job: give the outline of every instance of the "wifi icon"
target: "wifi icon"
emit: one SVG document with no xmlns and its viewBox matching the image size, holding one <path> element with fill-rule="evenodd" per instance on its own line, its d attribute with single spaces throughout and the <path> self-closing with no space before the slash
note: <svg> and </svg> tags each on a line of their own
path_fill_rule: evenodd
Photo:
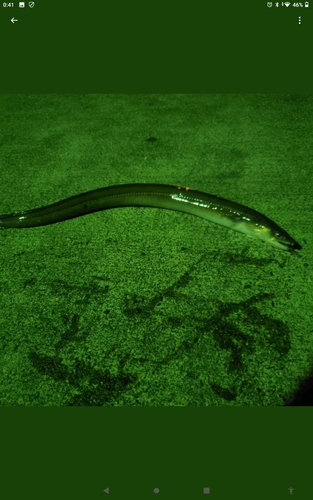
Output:
<svg viewBox="0 0 313 500">
<path fill-rule="evenodd" d="M 291 2 L 285 2 L 285 6 L 288 7 L 289 7 L 290 3 Z"/>
</svg>

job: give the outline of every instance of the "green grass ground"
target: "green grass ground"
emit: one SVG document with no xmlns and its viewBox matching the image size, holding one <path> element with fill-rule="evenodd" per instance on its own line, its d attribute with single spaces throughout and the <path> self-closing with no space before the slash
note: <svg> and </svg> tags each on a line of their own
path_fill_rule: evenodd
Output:
<svg viewBox="0 0 313 500">
<path fill-rule="evenodd" d="M 236 201 L 264 213 L 288 231 L 304 248 L 293 256 L 241 234 L 185 214 L 150 208 L 124 208 L 93 214 L 50 226 L 0 232 L 1 275 L 0 286 L 0 405 L 39 406 L 107 405 L 114 406 L 156 406 L 283 405 L 293 396 L 299 384 L 313 369 L 312 260 L 312 169 L 311 162 L 313 98 L 301 95 L 7 95 L 0 99 L 0 214 L 39 207 L 82 192 L 109 185 L 145 182 L 188 186 Z"/>
</svg>

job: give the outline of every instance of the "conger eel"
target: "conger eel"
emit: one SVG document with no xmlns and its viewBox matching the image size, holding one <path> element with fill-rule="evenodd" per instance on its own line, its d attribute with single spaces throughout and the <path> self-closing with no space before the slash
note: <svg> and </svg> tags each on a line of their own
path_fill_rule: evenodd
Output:
<svg viewBox="0 0 313 500">
<path fill-rule="evenodd" d="M 100 188 L 76 195 L 43 207 L 10 214 L 0 215 L 0 229 L 19 228 L 26 228 L 51 224 L 103 210 L 121 207 L 139 206 L 146 207 L 153 207 L 183 212 L 197 216 L 264 241 L 280 249 L 290 251 L 303 248 L 287 232 L 266 216 L 241 204 L 224 199 L 216 195 L 209 194 L 186 187 L 158 184 L 126 184 Z"/>
</svg>

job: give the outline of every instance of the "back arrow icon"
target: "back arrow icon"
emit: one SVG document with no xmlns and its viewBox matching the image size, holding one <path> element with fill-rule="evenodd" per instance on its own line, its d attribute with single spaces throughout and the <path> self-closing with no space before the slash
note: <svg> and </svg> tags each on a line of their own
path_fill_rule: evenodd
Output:
<svg viewBox="0 0 313 500">
<path fill-rule="evenodd" d="M 12 23 L 14 23 L 19 20 L 17 19 L 14 18 L 14 16 L 11 20 Z"/>
</svg>

